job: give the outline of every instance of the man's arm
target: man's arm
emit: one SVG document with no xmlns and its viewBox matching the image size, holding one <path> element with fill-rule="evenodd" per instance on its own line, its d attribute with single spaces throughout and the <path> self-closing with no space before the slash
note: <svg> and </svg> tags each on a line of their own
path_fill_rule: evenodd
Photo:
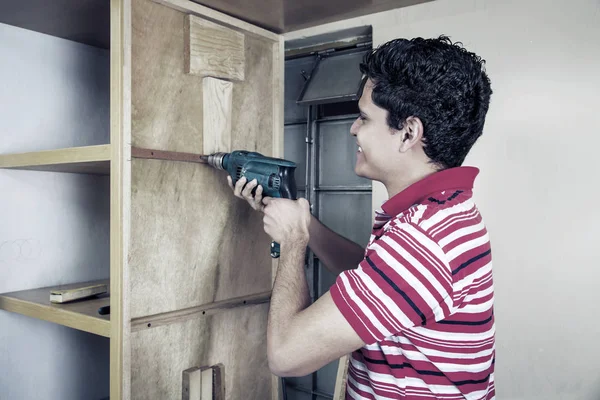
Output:
<svg viewBox="0 0 600 400">
<path fill-rule="evenodd" d="M 308 245 L 311 249 L 329 270 L 336 275 L 346 270 L 356 268 L 363 258 L 364 250 L 361 246 L 332 231 L 324 225 L 312 215 L 309 227 L 310 239 Z M 252 193 L 253 189 L 258 185 L 256 180 L 247 183 L 245 177 L 240 178 L 234 187 L 232 183 L 231 177 L 227 176 L 228 184 L 233 191 L 235 196 L 246 200 L 252 208 L 259 211 L 263 211 L 262 196 L 263 190 L 262 186 L 258 186 L 254 195 Z"/>
<path fill-rule="evenodd" d="M 364 250 L 361 246 L 334 232 L 323 224 L 312 215 L 309 229 L 310 235 L 309 246 L 319 259 L 333 274 L 337 275 L 346 270 L 356 268 L 363 258 Z"/>
<path fill-rule="evenodd" d="M 310 219 L 307 202 L 303 200 L 291 203 L 286 201 L 268 199 L 265 214 L 265 231 L 281 244 L 281 256 L 272 294 L 267 334 L 268 354 L 269 365 L 272 372 L 280 376 L 304 376 L 343 356 L 361 347 L 365 344 L 340 312 L 328 292 L 311 305 L 308 287 L 303 267 L 305 250 L 308 243 L 308 226 Z M 284 215 L 306 215 L 304 224 L 286 223 Z M 305 208 L 301 212 L 288 207 Z M 302 225 L 304 229 L 297 230 L 292 227 Z"/>
</svg>

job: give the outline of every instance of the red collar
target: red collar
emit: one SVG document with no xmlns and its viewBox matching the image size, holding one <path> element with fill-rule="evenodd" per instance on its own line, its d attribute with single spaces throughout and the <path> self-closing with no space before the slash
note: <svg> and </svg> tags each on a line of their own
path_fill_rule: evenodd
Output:
<svg viewBox="0 0 600 400">
<path fill-rule="evenodd" d="M 475 167 L 456 167 L 443 170 L 432 174 L 414 183 L 384 203 L 382 208 L 385 213 L 390 216 L 394 216 L 403 212 L 415 204 L 421 203 L 428 195 L 441 191 L 455 189 L 472 190 L 474 181 L 480 170 Z"/>
</svg>

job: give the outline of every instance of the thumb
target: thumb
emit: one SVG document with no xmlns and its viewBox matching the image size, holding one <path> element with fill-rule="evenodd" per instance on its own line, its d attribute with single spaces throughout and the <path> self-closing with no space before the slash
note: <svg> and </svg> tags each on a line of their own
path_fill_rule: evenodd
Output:
<svg viewBox="0 0 600 400">
<path fill-rule="evenodd" d="M 266 206 L 271 203 L 272 199 L 273 198 L 268 197 L 264 197 L 262 201 L 265 206 Z"/>
</svg>

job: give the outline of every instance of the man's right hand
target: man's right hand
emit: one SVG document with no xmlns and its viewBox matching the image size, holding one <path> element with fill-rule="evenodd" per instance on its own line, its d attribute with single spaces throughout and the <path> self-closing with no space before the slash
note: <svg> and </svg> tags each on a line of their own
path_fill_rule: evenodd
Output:
<svg viewBox="0 0 600 400">
<path fill-rule="evenodd" d="M 262 197 L 263 190 L 262 186 L 258 185 L 257 179 L 255 179 L 247 183 L 247 179 L 244 177 L 240 178 L 236 183 L 235 188 L 233 185 L 231 176 L 228 175 L 227 178 L 229 187 L 233 190 L 235 196 L 242 199 L 246 200 L 254 210 L 263 211 L 264 207 L 262 203 Z M 255 194 L 253 196 L 252 192 L 255 187 L 257 187 Z"/>
</svg>

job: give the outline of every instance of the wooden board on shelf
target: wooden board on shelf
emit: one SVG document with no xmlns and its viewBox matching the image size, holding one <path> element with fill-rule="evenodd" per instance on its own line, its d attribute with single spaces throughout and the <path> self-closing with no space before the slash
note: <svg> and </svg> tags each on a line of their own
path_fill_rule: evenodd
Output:
<svg viewBox="0 0 600 400">
<path fill-rule="evenodd" d="M 31 152 L 0 155 L 0 168 L 46 171 L 105 175 L 110 175 L 110 145 L 97 145 L 95 146 L 88 146 Z"/>
<path fill-rule="evenodd" d="M 50 291 L 59 287 L 63 289 L 75 288 L 84 285 L 90 285 L 103 283 L 108 284 L 108 280 L 96 281 L 33 289 L 0 294 L 0 309 L 55 323 L 76 329 L 106 337 L 110 337 L 110 315 L 98 315 L 98 308 L 109 305 L 109 295 L 104 295 L 89 299 L 62 304 L 55 304 L 50 302 Z"/>
</svg>

